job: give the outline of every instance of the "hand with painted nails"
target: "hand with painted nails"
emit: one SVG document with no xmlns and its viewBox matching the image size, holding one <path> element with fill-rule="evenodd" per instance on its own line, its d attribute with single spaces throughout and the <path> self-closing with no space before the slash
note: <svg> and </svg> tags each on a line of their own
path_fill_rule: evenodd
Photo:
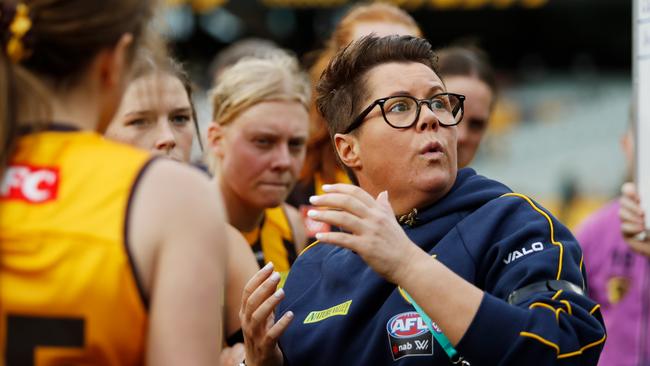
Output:
<svg viewBox="0 0 650 366">
<path fill-rule="evenodd" d="M 246 362 L 247 366 L 278 366 L 283 364 L 283 357 L 278 344 L 278 340 L 293 318 L 293 312 L 286 312 L 276 323 L 274 319 L 274 310 L 284 297 L 283 289 L 277 289 L 280 279 L 280 274 L 273 271 L 273 264 L 269 263 L 249 280 L 244 289 L 242 297 L 242 303 L 240 311 L 240 319 L 245 341 Z"/>
<path fill-rule="evenodd" d="M 426 253 L 419 249 L 407 236 L 397 221 L 388 199 L 388 193 L 385 191 L 379 194 L 376 199 L 359 187 L 347 184 L 323 185 L 324 195 L 310 197 L 310 202 L 319 209 L 310 210 L 307 215 L 315 220 L 342 228 L 346 232 L 334 232 L 320 233 L 316 236 L 320 241 L 325 242 L 349 249 L 359 254 L 372 269 L 392 283 L 400 283 L 411 260 L 419 254 L 429 257 Z"/>
<path fill-rule="evenodd" d="M 640 199 L 635 184 L 631 183 L 625 183 L 622 187 L 622 195 L 620 201 L 620 205 L 619 216 L 621 220 L 621 231 L 625 240 L 635 252 L 650 258 L 650 241 L 647 234 L 645 226 L 645 214 L 640 204 Z"/>
</svg>

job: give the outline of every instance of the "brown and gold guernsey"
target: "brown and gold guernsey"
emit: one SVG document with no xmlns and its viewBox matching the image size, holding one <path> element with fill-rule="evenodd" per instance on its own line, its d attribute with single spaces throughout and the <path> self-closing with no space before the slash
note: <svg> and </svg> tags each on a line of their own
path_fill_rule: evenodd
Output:
<svg viewBox="0 0 650 366">
<path fill-rule="evenodd" d="M 250 232 L 242 232 L 247 241 L 251 246 L 259 265 L 262 266 L 269 262 L 273 262 L 275 271 L 278 271 L 282 277 L 281 285 L 288 274 L 290 268 L 297 256 L 295 245 L 295 240 L 287 214 L 282 206 L 264 210 L 264 219 L 259 227 Z"/>
<path fill-rule="evenodd" d="M 129 201 L 134 186 L 150 159 L 148 154 L 120 144 L 108 141 L 96 133 L 75 131 L 62 125 L 46 131 L 25 134 L 18 141 L 17 149 L 0 184 L 0 353 L 6 366 L 93 365 L 138 365 L 143 363 L 147 322 L 147 311 L 125 240 Z"/>
</svg>

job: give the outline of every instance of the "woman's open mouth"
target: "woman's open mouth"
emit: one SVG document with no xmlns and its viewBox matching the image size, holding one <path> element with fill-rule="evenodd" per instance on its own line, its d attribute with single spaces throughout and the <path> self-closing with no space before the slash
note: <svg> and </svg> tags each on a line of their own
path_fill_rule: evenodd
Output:
<svg viewBox="0 0 650 366">
<path fill-rule="evenodd" d="M 420 150 L 420 155 L 426 158 L 431 159 L 440 158 L 444 155 L 444 151 L 440 143 L 438 142 L 429 142 L 423 146 Z"/>
</svg>

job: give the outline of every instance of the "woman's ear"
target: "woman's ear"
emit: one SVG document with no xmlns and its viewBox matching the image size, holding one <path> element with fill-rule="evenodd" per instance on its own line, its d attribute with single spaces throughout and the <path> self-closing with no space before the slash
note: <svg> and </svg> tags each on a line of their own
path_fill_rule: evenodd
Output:
<svg viewBox="0 0 650 366">
<path fill-rule="evenodd" d="M 92 86 L 100 93 L 99 96 L 100 103 L 99 108 L 99 122 L 97 126 L 97 131 L 103 134 L 118 108 L 129 80 L 130 67 L 128 55 L 130 47 L 133 41 L 133 36 L 128 33 L 122 35 L 116 44 L 111 48 L 106 49 L 97 54 L 90 67 L 88 77 L 92 82 Z"/>
<path fill-rule="evenodd" d="M 352 169 L 356 169 L 361 167 L 361 161 L 359 155 L 359 144 L 357 139 L 354 135 L 348 134 L 343 134 L 337 133 L 334 137 L 334 142 L 337 153 L 340 159 L 343 164 Z"/>
<path fill-rule="evenodd" d="M 129 33 L 127 33 L 122 35 L 113 48 L 108 50 L 102 54 L 99 65 L 101 86 L 111 88 L 124 86 L 127 81 L 130 68 L 128 63 L 129 57 L 128 59 L 129 50 L 133 41 L 133 36 Z"/>
<path fill-rule="evenodd" d="M 220 158 L 223 158 L 224 152 L 224 127 L 218 123 L 213 121 L 208 125 L 207 134 L 207 139 L 208 147 L 212 154 Z"/>
</svg>

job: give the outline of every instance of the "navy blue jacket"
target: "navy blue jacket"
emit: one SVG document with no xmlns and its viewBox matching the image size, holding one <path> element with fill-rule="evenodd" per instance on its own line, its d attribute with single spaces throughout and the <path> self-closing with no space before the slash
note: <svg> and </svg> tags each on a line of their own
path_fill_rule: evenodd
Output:
<svg viewBox="0 0 650 366">
<path fill-rule="evenodd" d="M 560 279 L 585 288 L 581 249 L 572 234 L 546 210 L 525 196 L 514 193 L 502 184 L 478 175 L 472 169 L 461 169 L 452 190 L 435 204 L 421 211 L 412 227 L 403 226 L 412 241 L 463 278 L 483 290 L 485 294 L 476 316 L 455 349 L 474 366 L 495 365 L 596 365 L 605 337 L 605 331 L 598 305 L 585 296 L 570 290 L 543 290 L 533 292 L 511 304 L 506 301 L 511 293 L 530 284 Z M 448 357 L 431 335 L 423 321 L 396 287 L 379 276 L 356 254 L 351 251 L 323 243 L 312 246 L 302 254 L 294 264 L 284 287 L 286 298 L 278 307 L 278 316 L 291 309 L 296 317 L 281 338 L 280 343 L 287 365 L 450 365 Z"/>
</svg>

